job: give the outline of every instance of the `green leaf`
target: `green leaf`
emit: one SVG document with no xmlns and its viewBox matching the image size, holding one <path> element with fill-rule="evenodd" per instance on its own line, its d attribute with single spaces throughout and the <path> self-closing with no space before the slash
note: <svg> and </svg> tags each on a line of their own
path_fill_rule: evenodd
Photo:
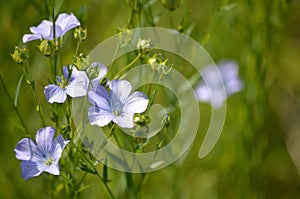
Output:
<svg viewBox="0 0 300 199">
<path fill-rule="evenodd" d="M 18 97 L 19 97 L 19 93 L 21 86 L 23 80 L 24 74 L 22 74 L 19 80 L 16 90 L 14 102 L 14 106 L 17 107 Z"/>
<path fill-rule="evenodd" d="M 81 170 L 91 174 L 96 175 L 97 174 L 96 171 L 91 169 L 87 167 L 75 167 L 79 170 Z"/>
<path fill-rule="evenodd" d="M 56 17 L 60 11 L 60 9 L 63 3 L 63 0 L 55 0 L 54 12 L 54 16 Z"/>
</svg>

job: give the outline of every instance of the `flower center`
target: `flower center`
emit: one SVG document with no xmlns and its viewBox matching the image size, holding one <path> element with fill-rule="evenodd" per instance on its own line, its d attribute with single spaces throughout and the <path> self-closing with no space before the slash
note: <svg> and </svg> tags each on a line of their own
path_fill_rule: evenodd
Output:
<svg viewBox="0 0 300 199">
<path fill-rule="evenodd" d="M 123 113 L 123 109 L 124 105 L 120 100 L 121 99 L 116 98 L 118 97 L 113 93 L 112 95 L 111 102 L 111 109 L 114 116 L 119 116 Z"/>
<path fill-rule="evenodd" d="M 50 166 L 53 162 L 53 160 L 51 156 L 48 157 L 47 156 L 43 162 L 45 165 Z"/>
</svg>

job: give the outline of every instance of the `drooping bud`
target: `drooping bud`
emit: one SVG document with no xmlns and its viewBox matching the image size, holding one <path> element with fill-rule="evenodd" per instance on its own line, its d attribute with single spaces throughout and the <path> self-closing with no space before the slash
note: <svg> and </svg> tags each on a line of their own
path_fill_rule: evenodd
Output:
<svg viewBox="0 0 300 199">
<path fill-rule="evenodd" d="M 87 29 L 83 29 L 82 27 L 77 27 L 74 31 L 74 38 L 79 41 L 82 41 L 86 40 L 87 36 Z"/>
<path fill-rule="evenodd" d="M 46 56 L 49 56 L 54 54 L 57 48 L 56 46 L 56 42 L 53 40 L 43 40 L 38 47 L 41 53 Z"/>
<path fill-rule="evenodd" d="M 75 60 L 74 64 L 78 70 L 84 70 L 88 68 L 89 66 L 89 62 L 87 56 L 82 53 L 80 53 L 79 56 L 76 57 Z"/>
<path fill-rule="evenodd" d="M 24 60 L 29 59 L 30 56 L 29 51 L 26 47 L 19 48 L 21 47 L 16 46 L 14 52 L 11 54 L 10 54 L 15 62 L 19 64 L 22 64 Z"/>
</svg>

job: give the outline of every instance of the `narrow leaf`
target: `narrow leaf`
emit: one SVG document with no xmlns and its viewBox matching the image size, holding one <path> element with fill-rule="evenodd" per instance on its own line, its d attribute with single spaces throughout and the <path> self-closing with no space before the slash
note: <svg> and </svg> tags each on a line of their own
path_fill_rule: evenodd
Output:
<svg viewBox="0 0 300 199">
<path fill-rule="evenodd" d="M 19 97 L 19 93 L 21 86 L 23 80 L 24 74 L 22 74 L 19 80 L 16 90 L 14 102 L 14 106 L 17 107 L 18 97 Z"/>
</svg>

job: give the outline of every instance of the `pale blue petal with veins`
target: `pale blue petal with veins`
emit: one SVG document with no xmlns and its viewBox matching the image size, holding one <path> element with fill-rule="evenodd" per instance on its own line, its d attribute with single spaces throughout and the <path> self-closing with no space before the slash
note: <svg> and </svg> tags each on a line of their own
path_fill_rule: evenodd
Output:
<svg viewBox="0 0 300 199">
<path fill-rule="evenodd" d="M 143 93 L 138 91 L 130 94 L 132 88 L 129 82 L 125 80 L 112 80 L 109 85 L 110 93 L 104 88 L 106 87 L 99 86 L 95 89 L 89 91 L 89 101 L 94 105 L 89 108 L 88 115 L 91 125 L 97 125 L 103 127 L 112 121 L 121 127 L 126 128 L 133 128 L 134 124 L 133 118 L 135 113 L 140 113 L 144 112 L 147 108 L 148 104 L 148 100 L 147 96 Z"/>
<path fill-rule="evenodd" d="M 24 180 L 26 180 L 32 177 L 40 175 L 42 172 L 46 172 L 50 173 L 54 175 L 59 175 L 59 165 L 58 163 L 63 151 L 65 147 L 70 141 L 64 139 L 61 135 L 57 136 L 53 142 L 53 138 L 55 130 L 52 126 L 39 129 L 36 135 L 36 144 L 32 139 L 28 138 L 24 138 L 18 142 L 14 150 L 16 154 L 16 159 L 22 160 L 21 164 L 22 172 L 22 176 Z"/>
<path fill-rule="evenodd" d="M 72 72 L 70 77 L 68 77 L 69 72 L 67 67 L 65 66 L 63 69 L 64 75 L 64 79 L 67 80 L 67 85 L 62 85 L 63 83 L 62 82 L 58 82 L 59 85 L 50 84 L 45 87 L 44 92 L 46 99 L 49 103 L 63 103 L 66 101 L 67 95 L 74 98 L 75 97 L 81 97 L 86 96 L 89 85 L 89 80 L 87 76 L 85 71 L 80 71 L 75 68 L 77 67 L 72 66 Z"/>
</svg>

